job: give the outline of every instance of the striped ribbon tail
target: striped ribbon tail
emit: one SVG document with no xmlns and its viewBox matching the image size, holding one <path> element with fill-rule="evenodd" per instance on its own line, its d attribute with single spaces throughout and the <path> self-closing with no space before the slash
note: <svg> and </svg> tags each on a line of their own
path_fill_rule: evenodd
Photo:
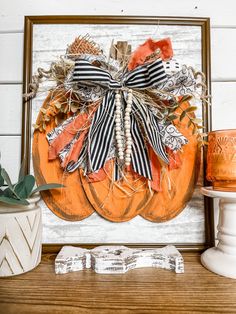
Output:
<svg viewBox="0 0 236 314">
<path fill-rule="evenodd" d="M 117 162 L 115 161 L 114 165 L 113 174 L 113 180 L 115 181 L 119 181 L 122 177 L 121 169 L 120 168 Z"/>
<path fill-rule="evenodd" d="M 140 130 L 138 124 L 133 115 L 130 116 L 132 142 L 133 142 L 132 146 L 131 159 L 133 170 L 140 175 L 151 180 L 152 179 L 151 168 L 150 162 L 146 146 Z"/>
<path fill-rule="evenodd" d="M 82 148 L 78 159 L 77 162 L 72 162 L 74 161 L 69 162 L 66 168 L 66 171 L 69 172 L 73 172 L 77 169 L 84 163 L 85 163 L 87 156 L 87 145 L 84 145 L 83 148 Z M 86 143 L 86 140 L 83 142 Z"/>
<path fill-rule="evenodd" d="M 141 123 L 144 129 L 146 135 L 150 144 L 157 156 L 161 158 L 164 162 L 168 164 L 169 160 L 165 150 L 164 145 L 161 138 L 160 129 L 157 120 L 155 116 L 149 108 L 143 104 L 138 99 L 134 97 L 133 100 L 133 112 L 136 117 Z"/>
<path fill-rule="evenodd" d="M 104 97 L 102 102 L 96 111 L 94 115 L 88 135 L 88 157 L 89 171 L 93 172 L 97 171 L 104 166 L 105 163 L 110 151 L 112 142 L 114 138 L 114 117 L 115 103 L 114 99 L 115 97 L 115 93 L 109 90 Z"/>
</svg>

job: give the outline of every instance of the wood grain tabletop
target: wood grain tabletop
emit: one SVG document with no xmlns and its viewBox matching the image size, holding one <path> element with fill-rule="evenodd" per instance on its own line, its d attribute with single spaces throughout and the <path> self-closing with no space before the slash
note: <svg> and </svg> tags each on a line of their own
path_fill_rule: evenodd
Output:
<svg viewBox="0 0 236 314">
<path fill-rule="evenodd" d="M 112 313 L 135 313 L 139 314 L 166 313 L 236 313 L 236 280 L 225 278 L 214 274 L 205 269 L 200 263 L 200 255 L 196 253 L 184 253 L 185 269 L 185 274 L 176 274 L 167 270 L 147 268 L 132 270 L 125 274 L 119 275 L 99 275 L 90 270 L 60 275 L 54 275 L 54 264 L 55 254 L 44 254 L 41 263 L 34 271 L 14 277 L 0 279 L 0 314 L 17 313 L 52 313 L 56 314 L 73 313 L 99 313 L 103 314 Z"/>
</svg>

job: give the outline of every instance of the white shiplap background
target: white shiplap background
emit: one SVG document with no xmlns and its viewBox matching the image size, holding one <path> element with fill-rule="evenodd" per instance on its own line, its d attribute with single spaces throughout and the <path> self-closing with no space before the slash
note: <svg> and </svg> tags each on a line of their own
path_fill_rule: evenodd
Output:
<svg viewBox="0 0 236 314">
<path fill-rule="evenodd" d="M 17 175 L 20 163 L 21 119 L 21 103 L 23 63 L 23 39 L 24 15 L 141 15 L 203 17 L 211 17 L 211 50 L 212 60 L 211 64 L 212 80 L 212 121 L 213 129 L 236 128 L 236 104 L 235 100 L 236 92 L 236 19 L 235 15 L 236 5 L 236 0 L 226 0 L 222 1 L 216 0 L 144 0 L 129 1 L 121 0 L 43 0 L 38 1 L 32 0 L 0 0 L 0 118 L 0 141 L 1 163 L 9 172 L 11 176 L 15 179 Z"/>
</svg>

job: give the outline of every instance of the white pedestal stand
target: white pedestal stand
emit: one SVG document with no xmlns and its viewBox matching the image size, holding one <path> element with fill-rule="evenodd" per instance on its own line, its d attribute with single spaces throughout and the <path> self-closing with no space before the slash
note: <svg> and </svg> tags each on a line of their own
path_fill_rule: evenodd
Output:
<svg viewBox="0 0 236 314">
<path fill-rule="evenodd" d="M 217 274 L 227 277 L 236 279 L 236 192 L 232 192 L 218 191 L 212 189 L 212 187 L 205 187 L 201 189 L 201 190 L 204 195 L 209 197 L 216 198 L 220 198 L 219 207 L 220 207 L 218 227 L 217 225 L 218 232 L 217 237 L 219 241 L 217 246 L 209 249 L 204 252 L 201 256 L 201 261 L 204 266 L 211 271 Z"/>
</svg>

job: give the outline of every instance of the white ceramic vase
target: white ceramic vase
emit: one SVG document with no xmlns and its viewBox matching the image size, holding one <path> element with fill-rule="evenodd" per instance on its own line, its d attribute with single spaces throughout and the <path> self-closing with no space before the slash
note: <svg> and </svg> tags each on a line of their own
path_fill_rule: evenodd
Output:
<svg viewBox="0 0 236 314">
<path fill-rule="evenodd" d="M 0 203 L 0 277 L 11 276 L 21 274 L 29 271 L 36 267 L 41 261 L 42 224 L 41 213 L 41 209 L 38 204 L 40 197 L 39 195 L 35 195 L 28 200 L 30 204 L 26 206 L 22 205 L 11 205 Z"/>
</svg>

